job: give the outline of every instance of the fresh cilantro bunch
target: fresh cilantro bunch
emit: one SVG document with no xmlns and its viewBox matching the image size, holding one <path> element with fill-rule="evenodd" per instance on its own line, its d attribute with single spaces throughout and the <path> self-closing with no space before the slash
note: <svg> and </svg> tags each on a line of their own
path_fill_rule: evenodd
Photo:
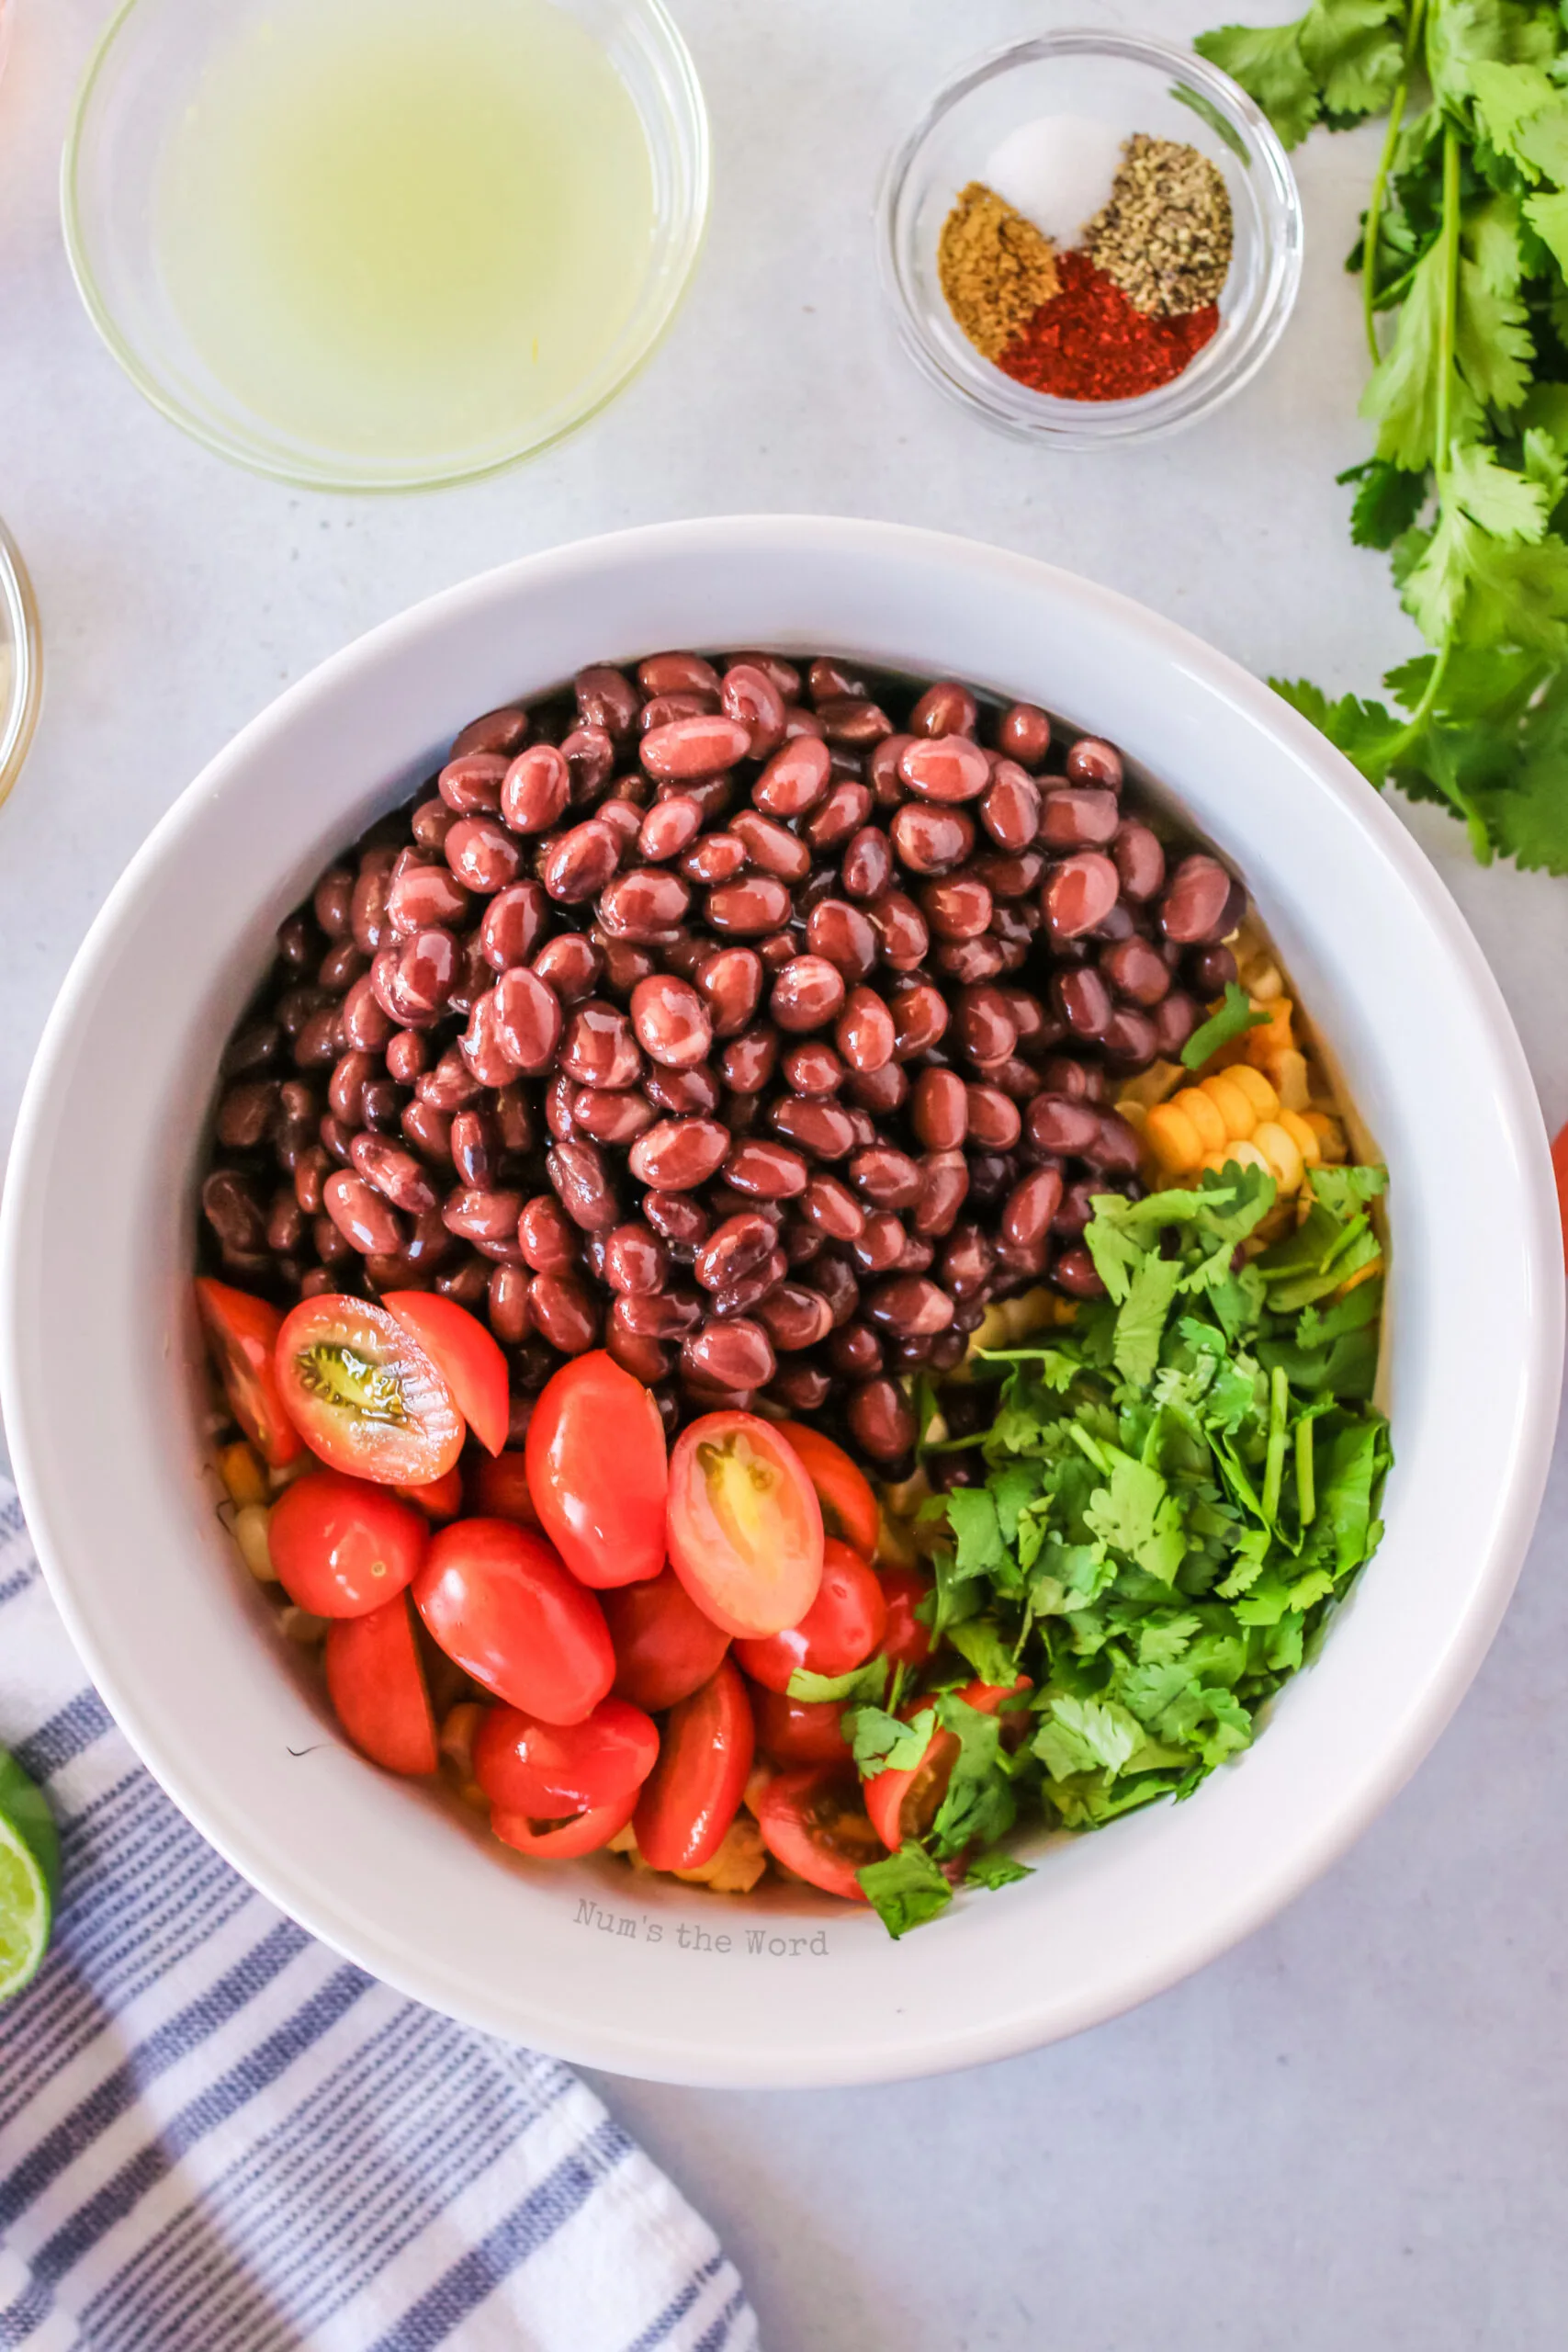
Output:
<svg viewBox="0 0 1568 2352">
<path fill-rule="evenodd" d="M 1297 1227 L 1250 1257 L 1242 1249 L 1272 1209 L 1276 1185 L 1264 1170 L 1233 1165 L 1190 1191 L 1100 1198 L 1085 1238 L 1109 1294 L 1048 1344 L 983 1356 L 979 1374 L 1000 1384 L 993 1419 L 983 1435 L 928 1444 L 926 1457 L 966 1453 L 977 1477 L 921 1507 L 940 1526 L 932 1634 L 952 1668 L 929 1679 L 916 1711 L 863 1681 L 796 1695 L 850 1697 L 843 1723 L 863 1775 L 915 1766 L 937 1727 L 955 1735 L 961 1748 L 930 1836 L 861 1872 L 862 1884 L 896 1934 L 944 1908 L 959 1873 L 993 1885 L 1022 1872 L 996 1845 L 1021 1816 L 1091 1828 L 1165 1794 L 1181 1797 L 1254 1737 L 1259 1708 L 1306 1659 L 1327 1612 L 1381 1540 L 1378 1498 L 1391 1455 L 1386 1420 L 1371 1405 L 1383 1276 L 1368 1204 L 1385 1183 L 1382 1169 L 1313 1170 L 1314 1204 Z M 1030 1682 L 994 1714 L 957 1695 L 970 1675 L 997 1689 Z"/>
<path fill-rule="evenodd" d="M 1316 0 L 1296 23 L 1270 29 L 1228 26 L 1200 38 L 1196 48 L 1250 91 L 1289 146 L 1320 122 L 1334 130 L 1384 113 L 1388 127 L 1351 268 L 1360 271 L 1372 369 L 1361 410 L 1377 433 L 1375 456 L 1340 479 L 1357 482 L 1350 530 L 1355 544 L 1389 550 L 1403 603 L 1433 650 L 1390 671 L 1382 682 L 1394 706 L 1348 695 L 1333 702 L 1307 681 L 1272 683 L 1348 754 L 1371 782 L 1445 805 L 1466 824 L 1475 855 L 1568 873 L 1568 23 L 1551 0 Z"/>
</svg>

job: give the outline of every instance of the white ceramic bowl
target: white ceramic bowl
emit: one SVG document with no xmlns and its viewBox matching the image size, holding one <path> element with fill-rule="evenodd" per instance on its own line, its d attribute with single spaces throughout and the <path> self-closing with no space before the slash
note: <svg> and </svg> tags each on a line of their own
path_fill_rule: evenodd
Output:
<svg viewBox="0 0 1568 2352">
<path fill-rule="evenodd" d="M 1535 1518 L 1557 1410 L 1563 1295 L 1561 1247 L 1540 1115 L 1516 1035 L 1472 937 L 1411 839 L 1336 752 L 1265 688 L 1178 628 L 1077 578 L 978 545 L 880 525 L 805 518 L 739 518 L 654 527 L 533 557 L 435 598 L 331 660 L 250 725 L 176 803 L 115 889 L 60 995 L 25 1101 L 0 1234 L 0 1374 L 24 1502 L 51 1586 L 92 1674 L 148 1765 L 204 1834 L 284 1909 L 381 1978 L 483 2029 L 608 2068 L 694 2083 L 805 2085 L 888 2078 L 996 2058 L 1097 2022 L 1174 1982 L 1269 1917 L 1337 1855 L 1397 1789 L 1447 1722 L 1497 1626 Z M 270 932 L 335 849 L 412 786 L 472 713 L 561 681 L 583 662 L 683 643 L 830 649 L 1036 699 L 1118 741 L 1240 864 L 1389 1165 L 1394 1270 L 1385 1373 L 1396 1448 L 1383 1544 L 1312 1667 L 1284 1691 L 1258 1745 L 1180 1807 L 1161 1806 L 1045 1852 L 1029 1880 L 972 1899 L 895 1946 L 874 1918 L 793 1888 L 741 1903 L 635 1878 L 613 1860 L 547 1871 L 512 1858 L 430 1794 L 378 1773 L 337 1738 L 212 1515 L 193 1401 L 188 1295 L 194 1167 L 221 1042 L 265 963 Z"/>
</svg>

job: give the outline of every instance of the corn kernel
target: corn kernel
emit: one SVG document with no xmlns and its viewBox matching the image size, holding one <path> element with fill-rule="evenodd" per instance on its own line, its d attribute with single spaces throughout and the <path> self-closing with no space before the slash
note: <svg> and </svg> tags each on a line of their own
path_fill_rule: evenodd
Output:
<svg viewBox="0 0 1568 2352">
<path fill-rule="evenodd" d="M 612 1852 L 635 1857 L 637 1851 L 635 1834 L 632 1826 L 629 1822 L 609 1839 L 606 1849 Z"/>
<path fill-rule="evenodd" d="M 1225 1124 L 1218 1109 L 1201 1087 L 1191 1087 L 1175 1097 L 1171 1107 L 1183 1114 L 1199 1138 L 1201 1152 L 1205 1154 L 1222 1147 L 1227 1138 Z"/>
<path fill-rule="evenodd" d="M 1258 1069 L 1270 1072 L 1277 1056 L 1293 1045 L 1292 1024 L 1292 1006 L 1290 1001 L 1281 996 L 1267 1005 L 1254 1007 L 1269 1013 L 1268 1022 L 1248 1031 L 1245 1041 L 1247 1060 Z"/>
<path fill-rule="evenodd" d="M 1164 1102 L 1187 1081 L 1187 1073 L 1179 1062 L 1160 1058 L 1125 1082 L 1117 1095 L 1117 1107 L 1125 1115 L 1131 1115 L 1129 1106 L 1134 1104 L 1146 1112 Z"/>
<path fill-rule="evenodd" d="M 1247 1097 L 1256 1121 L 1276 1117 L 1280 1105 L 1276 1091 L 1263 1072 L 1244 1060 L 1236 1065 L 1226 1074 L 1232 1082 Z"/>
<path fill-rule="evenodd" d="M 900 1566 L 912 1569 L 918 1563 L 919 1555 L 907 1524 L 885 1511 L 880 1514 L 875 1564 L 881 1567 Z"/>
<path fill-rule="evenodd" d="M 1175 1175 L 1198 1164 L 1205 1148 L 1195 1126 L 1175 1102 L 1161 1104 L 1149 1113 L 1145 1132 L 1146 1139 L 1164 1172 Z"/>
<path fill-rule="evenodd" d="M 248 1503 L 236 1513 L 231 1531 L 236 1544 L 250 1572 L 261 1582 L 277 1582 L 277 1573 L 271 1558 L 268 1536 L 269 1510 L 261 1503 Z"/>
<path fill-rule="evenodd" d="M 1310 1110 L 1303 1115 L 1305 1123 L 1314 1132 L 1318 1141 L 1323 1163 L 1332 1165 L 1343 1164 L 1347 1158 L 1347 1144 L 1344 1130 L 1339 1121 L 1329 1114 L 1317 1110 Z"/>
<path fill-rule="evenodd" d="M 463 1701 L 449 1709 L 441 1724 L 438 1744 L 440 1757 L 459 1784 L 474 1779 L 473 1747 L 475 1739 L 486 1711 L 478 1702 Z"/>
<path fill-rule="evenodd" d="M 694 1869 L 675 1871 L 675 1877 L 686 1883 L 705 1884 L 716 1893 L 749 1893 L 767 1869 L 769 1857 L 755 1821 L 744 1815 L 735 1816 L 720 1846 L 708 1861 Z"/>
<path fill-rule="evenodd" d="M 249 1443 L 242 1440 L 220 1448 L 217 1459 L 217 1467 L 229 1496 L 236 1506 L 264 1504 L 267 1498 L 268 1487 L 262 1464 Z"/>
<path fill-rule="evenodd" d="M 1263 1007 L 1280 999 L 1283 991 L 1283 981 L 1278 967 L 1266 957 L 1260 958 L 1248 968 L 1244 977 L 1244 983 L 1255 1006 Z"/>
<path fill-rule="evenodd" d="M 1287 1047 L 1276 1056 L 1270 1066 L 1270 1073 L 1283 1107 L 1298 1114 L 1306 1111 L 1311 1099 L 1308 1068 L 1304 1056 L 1294 1047 Z"/>
<path fill-rule="evenodd" d="M 1254 1141 L 1245 1139 L 1233 1139 L 1207 1156 L 1202 1164 L 1202 1168 L 1222 1175 L 1227 1165 L 1234 1163 L 1243 1168 L 1256 1167 L 1271 1173 L 1269 1163 Z"/>
<path fill-rule="evenodd" d="M 1257 1128 L 1254 1138 L 1255 1145 L 1265 1159 L 1281 1191 L 1293 1193 L 1301 1185 L 1303 1175 L 1302 1153 L 1290 1134 L 1278 1122 L 1263 1122 Z"/>
<path fill-rule="evenodd" d="M 1219 1113 L 1224 1124 L 1228 1136 L 1234 1139 L 1243 1139 L 1250 1136 L 1259 1116 L 1245 1089 L 1237 1085 L 1228 1072 L 1222 1072 L 1204 1080 L 1202 1091 Z"/>
<path fill-rule="evenodd" d="M 1282 1107 L 1279 1118 L 1279 1124 L 1296 1144 L 1305 1166 L 1311 1168 L 1321 1164 L 1322 1153 L 1318 1135 L 1306 1118 L 1294 1110 Z"/>
</svg>

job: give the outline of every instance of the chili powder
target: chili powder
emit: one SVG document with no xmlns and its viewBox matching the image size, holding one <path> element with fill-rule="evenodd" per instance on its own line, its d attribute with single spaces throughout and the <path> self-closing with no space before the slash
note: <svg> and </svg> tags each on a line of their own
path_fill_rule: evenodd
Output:
<svg viewBox="0 0 1568 2352">
<path fill-rule="evenodd" d="M 1213 302 L 1189 312 L 1166 317 L 1139 311 L 1115 283 L 1077 250 L 1058 254 L 1059 292 L 1041 306 L 994 360 L 1004 373 L 1034 390 L 1064 399 L 1101 401 L 1137 397 L 1175 379 L 1215 334 L 1219 324 L 1219 306 Z"/>
</svg>

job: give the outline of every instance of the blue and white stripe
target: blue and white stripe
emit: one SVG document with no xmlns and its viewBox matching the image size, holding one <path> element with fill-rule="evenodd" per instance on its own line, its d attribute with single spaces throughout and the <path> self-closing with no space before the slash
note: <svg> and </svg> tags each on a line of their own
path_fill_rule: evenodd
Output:
<svg viewBox="0 0 1568 2352">
<path fill-rule="evenodd" d="M 47 2352 L 423 2352 L 440 2346 L 511 2352 L 757 2352 L 757 2326 L 737 2274 L 703 2222 L 577 2078 L 556 2062 L 490 2041 L 403 1999 L 327 1951 L 247 1887 L 195 1832 L 136 1762 L 83 1673 L 43 1589 L 12 1490 L 0 1481 L 0 1737 L 50 1794 L 62 1835 L 62 1880 L 52 1950 L 34 1984 L 0 2010 L 0 2346 Z"/>
</svg>

